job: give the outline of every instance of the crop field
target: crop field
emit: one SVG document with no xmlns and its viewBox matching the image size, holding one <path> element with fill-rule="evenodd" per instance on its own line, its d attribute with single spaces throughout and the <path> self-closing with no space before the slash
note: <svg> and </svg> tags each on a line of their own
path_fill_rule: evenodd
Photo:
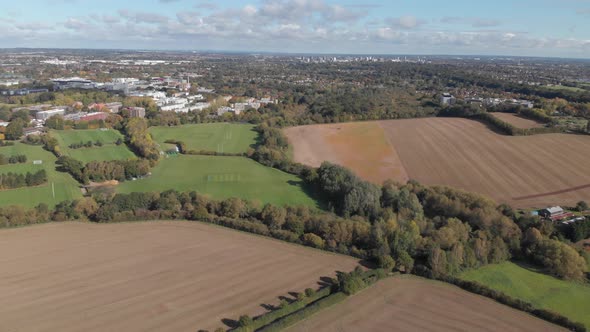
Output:
<svg viewBox="0 0 590 332">
<path fill-rule="evenodd" d="M 135 155 L 123 144 L 118 146 L 114 143 L 119 139 L 123 139 L 123 136 L 115 130 L 111 129 L 108 130 L 93 129 L 89 130 L 64 130 L 62 131 L 54 130 L 50 132 L 58 141 L 59 146 L 63 154 L 86 163 L 93 161 L 123 160 L 135 158 Z M 77 149 L 68 148 L 70 145 L 82 142 L 85 143 L 89 141 L 93 142 L 100 141 L 105 145 L 99 147 L 95 146 L 88 148 L 85 147 Z"/>
<path fill-rule="evenodd" d="M 525 118 L 513 113 L 497 112 L 492 113 L 492 115 L 501 120 L 507 123 L 512 125 L 517 128 L 527 129 L 534 128 L 538 128 L 543 127 L 543 124 L 533 120 Z"/>
<path fill-rule="evenodd" d="M 209 195 L 216 199 L 222 199 L 234 197 L 281 205 L 301 205 L 316 206 L 316 202 L 305 193 L 302 180 L 294 176 L 275 169 L 264 166 L 250 159 L 243 157 L 230 157 L 181 155 L 161 160 L 152 170 L 152 175 L 147 178 L 134 181 L 123 182 L 117 187 L 117 191 L 123 193 L 138 192 L 161 191 L 172 189 L 180 191 L 190 191 L 194 190 L 200 193 Z"/>
<path fill-rule="evenodd" d="M 537 307 L 557 312 L 573 320 L 585 324 L 586 328 L 590 328 L 590 317 L 588 309 L 590 305 L 590 285 L 580 284 L 562 280 L 525 268 L 510 262 L 506 262 L 501 264 L 489 265 L 463 273 L 460 277 L 464 279 L 478 282 L 492 288 L 503 292 L 511 296 L 531 303 Z"/>
<path fill-rule="evenodd" d="M 150 132 L 155 140 L 162 146 L 166 147 L 165 141 L 171 139 L 184 142 L 188 150 L 202 151 L 200 150 L 229 153 L 242 153 L 255 144 L 258 133 L 253 130 L 254 126 L 247 124 L 215 123 L 210 123 L 206 124 L 195 124 L 172 127 L 151 127 Z"/>
<path fill-rule="evenodd" d="M 262 304 L 278 305 L 280 296 L 288 296 L 287 292 L 300 292 L 309 287 L 317 288 L 320 277 L 333 277 L 336 271 L 351 271 L 357 264 L 358 260 L 345 256 L 337 255 L 201 223 L 177 222 L 143 222 L 112 224 L 69 223 L 49 224 L 0 231 L 0 307 L 0 331 L 184 331 L 213 330 L 219 327 L 229 328 L 224 324 L 241 314 L 256 315 L 266 312 Z"/>
<path fill-rule="evenodd" d="M 0 147 L 0 153 L 8 156 L 22 154 L 27 156 L 27 164 L 4 165 L 0 166 L 0 173 L 6 173 L 10 172 L 17 173 L 35 172 L 45 168 L 48 178 L 48 183 L 44 185 L 36 187 L 29 187 L 0 191 L 0 206 L 19 205 L 26 207 L 33 207 L 41 203 L 44 203 L 51 207 L 65 200 L 70 200 L 82 197 L 82 194 L 76 181 L 67 173 L 58 172 L 55 165 L 56 157 L 51 153 L 45 150 L 40 146 L 32 146 L 18 143 L 14 146 Z M 42 165 L 33 165 L 34 160 L 42 160 Z"/>
<path fill-rule="evenodd" d="M 318 331 L 333 332 L 352 331 L 532 331 L 560 331 L 559 327 L 481 296 L 467 292 L 457 287 L 442 283 L 410 276 L 403 276 L 383 280 L 346 300 L 322 311 L 288 329 L 289 332 Z"/>
<path fill-rule="evenodd" d="M 590 174 L 587 170 L 590 160 L 590 136 L 561 134 L 550 134 L 514 137 L 496 134 L 477 121 L 458 118 L 428 118 L 417 119 L 306 126 L 289 128 L 285 131 L 294 149 L 295 161 L 315 166 L 326 160 L 349 167 L 362 177 L 376 183 L 389 179 L 405 182 L 409 178 L 430 185 L 446 185 L 486 195 L 500 203 L 504 202 L 520 208 L 541 207 L 549 205 L 572 205 L 581 200 L 590 200 Z"/>
</svg>

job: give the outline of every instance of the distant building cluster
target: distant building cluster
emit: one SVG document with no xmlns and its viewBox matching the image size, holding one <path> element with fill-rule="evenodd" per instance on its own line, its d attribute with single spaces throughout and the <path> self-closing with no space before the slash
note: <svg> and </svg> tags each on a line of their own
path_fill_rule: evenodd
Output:
<svg viewBox="0 0 590 332">
<path fill-rule="evenodd" d="M 525 100 L 510 99 L 500 98 L 483 98 L 473 97 L 461 100 L 465 103 L 478 106 L 483 106 L 490 107 L 502 105 L 514 106 L 518 106 L 526 108 L 533 108 L 535 104 L 531 101 Z M 440 98 L 440 103 L 443 105 L 452 105 L 456 103 L 458 99 L 449 93 L 443 93 Z"/>
<path fill-rule="evenodd" d="M 228 106 L 222 106 L 217 109 L 217 116 L 221 116 L 224 114 L 229 112 L 238 115 L 244 111 L 248 109 L 258 109 L 262 106 L 268 104 L 273 104 L 278 102 L 267 97 L 259 99 L 252 98 L 248 98 L 246 101 L 233 103 Z"/>
</svg>

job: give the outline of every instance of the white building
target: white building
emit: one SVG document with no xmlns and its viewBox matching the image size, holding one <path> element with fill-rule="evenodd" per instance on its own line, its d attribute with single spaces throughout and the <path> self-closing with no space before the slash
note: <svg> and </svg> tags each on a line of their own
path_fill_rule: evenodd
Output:
<svg viewBox="0 0 590 332">
<path fill-rule="evenodd" d="M 41 111 L 37 112 L 36 115 L 36 119 L 39 120 L 45 121 L 46 120 L 53 116 L 62 115 L 62 116 L 65 115 L 65 109 L 51 109 L 53 110 Z"/>
</svg>

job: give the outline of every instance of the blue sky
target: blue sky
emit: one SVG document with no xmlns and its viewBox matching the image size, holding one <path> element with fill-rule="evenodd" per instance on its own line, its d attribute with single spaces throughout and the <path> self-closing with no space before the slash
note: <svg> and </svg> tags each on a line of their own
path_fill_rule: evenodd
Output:
<svg viewBox="0 0 590 332">
<path fill-rule="evenodd" d="M 253 51 L 274 51 L 300 53 L 417 54 L 473 54 L 551 56 L 590 58 L 590 0 L 498 0 L 492 1 L 436 0 L 252 0 L 248 1 L 148 0 L 22 0 L 3 3 L 0 13 L 0 47 L 119 48 Z"/>
</svg>

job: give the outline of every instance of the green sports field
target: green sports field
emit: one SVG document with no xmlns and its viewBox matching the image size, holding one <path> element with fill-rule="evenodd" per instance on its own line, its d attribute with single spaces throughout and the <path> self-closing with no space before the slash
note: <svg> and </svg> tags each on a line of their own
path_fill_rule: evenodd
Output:
<svg viewBox="0 0 590 332">
<path fill-rule="evenodd" d="M 28 160 L 26 164 L 4 165 L 0 166 L 0 173 L 16 172 L 20 173 L 35 172 L 41 169 L 45 169 L 48 176 L 48 183 L 39 187 L 21 188 L 10 190 L 0 191 L 0 206 L 17 205 L 21 205 L 27 207 L 33 207 L 41 203 L 45 203 L 51 207 L 62 201 L 74 199 L 82 197 L 78 184 L 69 174 L 56 171 L 56 157 L 49 152 L 44 150 L 41 146 L 31 146 L 16 142 L 16 146 L 4 147 L 0 147 L 0 153 L 8 156 L 20 154 L 25 154 Z M 44 163 L 40 165 L 33 165 L 33 160 L 40 160 Z"/>
<path fill-rule="evenodd" d="M 266 167 L 250 159 L 242 157 L 197 156 L 180 155 L 161 160 L 157 166 L 152 169 L 152 175 L 145 179 L 124 182 L 118 186 L 117 191 L 123 193 L 137 192 L 162 191 L 173 189 L 180 191 L 190 191 L 194 190 L 200 193 L 209 195 L 216 199 L 222 199 L 234 197 L 281 205 L 301 205 L 316 206 L 316 202 L 305 193 L 302 184 L 302 180 L 294 176 L 272 168 Z"/>
<path fill-rule="evenodd" d="M 94 129 L 88 130 L 52 130 L 50 134 L 58 140 L 58 144 L 63 154 L 86 163 L 93 161 L 124 160 L 136 157 L 124 144 L 118 146 L 114 143 L 120 138 L 123 139 L 123 137 L 118 131 L 111 129 L 106 130 Z M 100 141 L 104 144 L 101 148 L 95 146 L 87 148 L 72 149 L 68 147 L 72 144 L 89 141 L 93 142 Z"/>
<path fill-rule="evenodd" d="M 165 149 L 169 146 L 163 142 L 170 139 L 185 142 L 187 150 L 199 150 L 229 153 L 242 153 L 255 144 L 258 133 L 253 130 L 254 126 L 247 124 L 217 123 L 210 123 L 206 124 L 195 124 L 172 127 L 151 127 L 150 132 L 153 138 Z"/>
<path fill-rule="evenodd" d="M 554 311 L 559 313 L 590 328 L 590 285 L 564 281 L 509 262 L 499 264 L 489 265 L 475 270 L 467 271 L 459 276 L 463 279 L 478 282 L 492 288 L 503 292 L 510 296 L 529 302 L 537 307 Z"/>
</svg>

